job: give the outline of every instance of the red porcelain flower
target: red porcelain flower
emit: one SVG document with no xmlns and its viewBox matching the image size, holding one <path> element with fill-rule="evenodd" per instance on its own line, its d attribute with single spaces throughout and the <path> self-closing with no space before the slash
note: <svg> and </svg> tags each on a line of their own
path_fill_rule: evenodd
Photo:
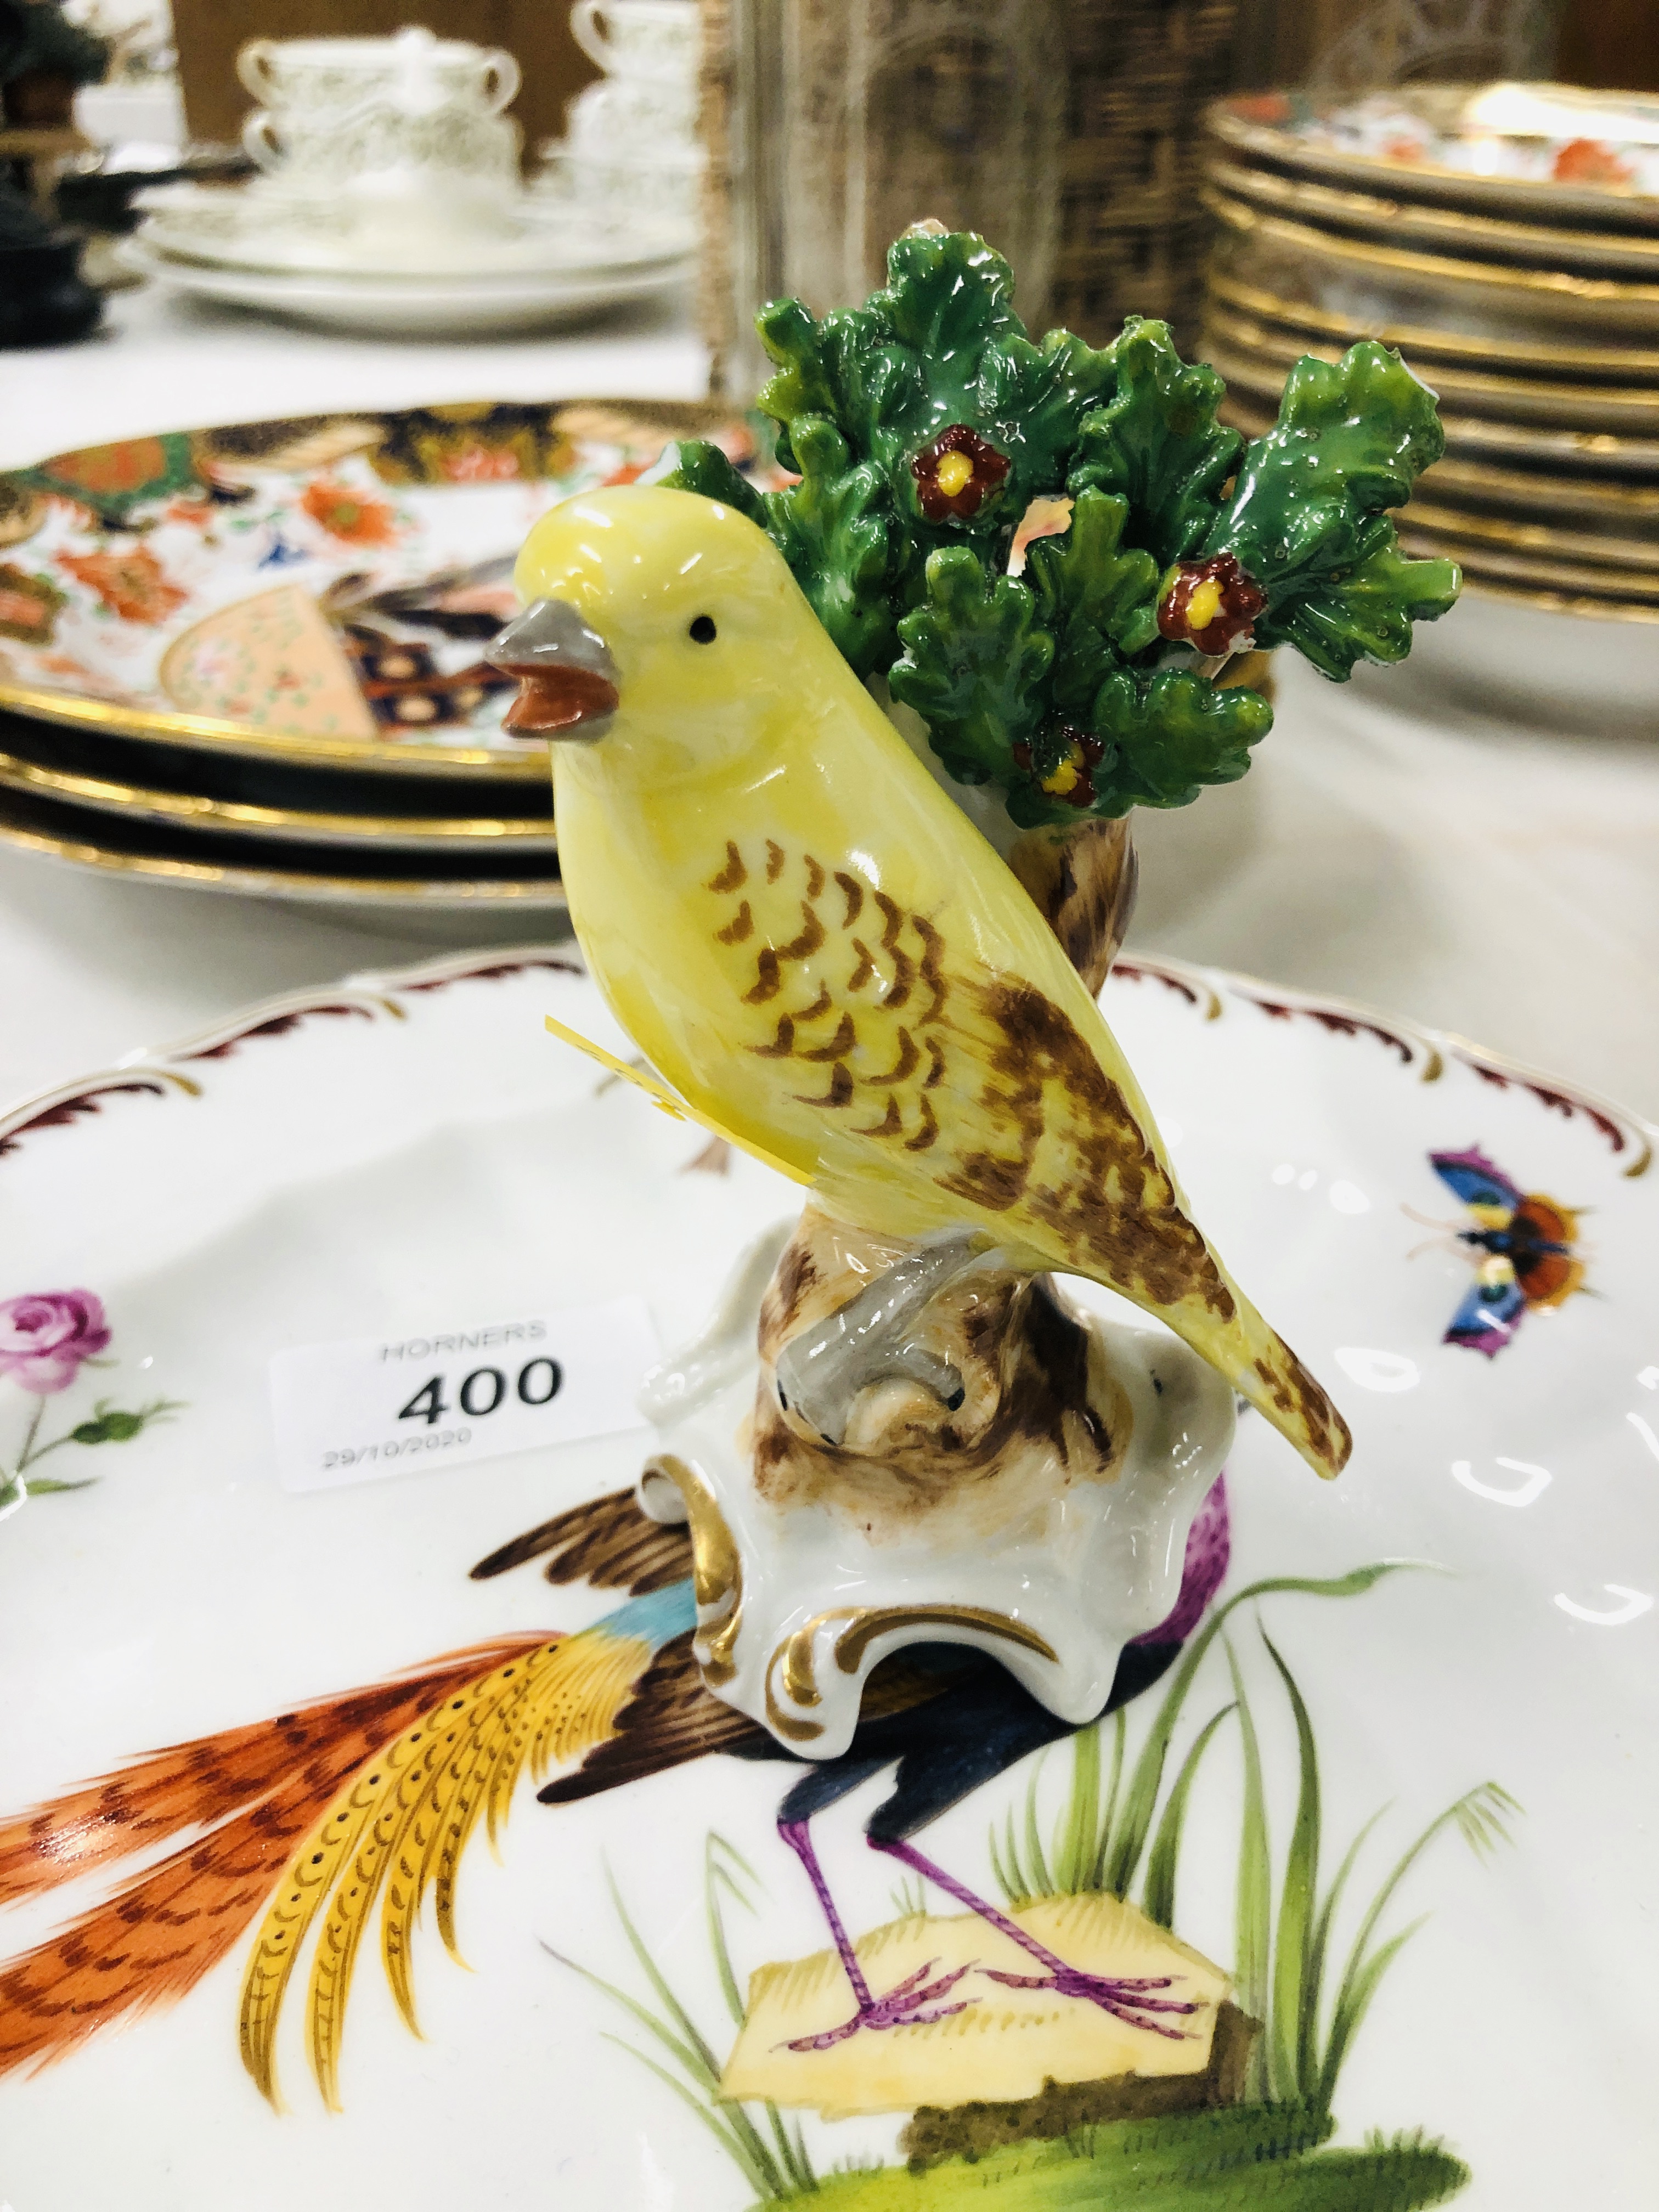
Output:
<svg viewBox="0 0 1659 2212">
<path fill-rule="evenodd" d="M 1054 756 L 1052 763 L 1042 774 L 1036 770 L 1031 745 L 1018 743 L 1012 748 L 1016 764 L 1027 775 L 1033 775 L 1044 793 L 1080 809 L 1092 808 L 1097 797 L 1091 773 L 1103 757 L 1105 749 L 1102 740 L 1071 725 L 1063 722 L 1055 728 L 1045 751 Z"/>
<path fill-rule="evenodd" d="M 1012 461 L 968 425 L 951 425 L 912 458 L 910 465 L 922 513 L 930 521 L 970 520 L 1001 488 L 1011 471 Z"/>
<path fill-rule="evenodd" d="M 1160 634 L 1171 641 L 1188 642 L 1206 656 L 1228 653 L 1250 645 L 1253 620 L 1267 607 L 1267 593 L 1231 554 L 1224 553 L 1203 561 L 1177 562 L 1166 581 L 1157 609 Z"/>
</svg>

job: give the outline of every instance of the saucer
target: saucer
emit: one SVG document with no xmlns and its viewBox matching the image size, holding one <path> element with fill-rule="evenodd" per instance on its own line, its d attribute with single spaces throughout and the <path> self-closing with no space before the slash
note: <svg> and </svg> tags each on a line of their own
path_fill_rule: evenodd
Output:
<svg viewBox="0 0 1659 2212">
<path fill-rule="evenodd" d="M 51 1397 L 0 1383 L 0 1459 L 9 1468 L 36 1408 L 40 1489 L 0 1509 L 8 1696 L 0 1702 L 0 2051 L 56 2060 L 0 2075 L 0 2183 L 21 2212 L 356 2212 L 363 2205 L 541 2205 L 568 2212 L 974 2212 L 1086 2205 L 1528 2212 L 1644 2202 L 1653 2170 L 1652 1838 L 1659 1814 L 1659 1376 L 1653 1339 L 1654 1133 L 1608 1102 L 1389 1015 L 1161 959 L 1121 963 L 1102 995 L 1200 1218 L 1244 1285 L 1339 1399 L 1357 1437 L 1350 1468 L 1323 1486 L 1253 1416 L 1229 1458 L 1226 1616 L 1115 1719 L 972 1790 L 916 1839 L 947 1875 L 1077 1961 L 1200 2008 L 1164 2039 L 1050 1985 L 1004 1934 L 866 1848 L 861 1826 L 895 1787 L 891 1761 L 811 1824 L 823 1874 L 878 1995 L 921 1968 L 958 1973 L 949 2017 L 833 2039 L 853 2001 L 811 1888 L 775 1823 L 801 1765 L 728 1753 L 679 1642 L 643 1697 L 627 1698 L 690 1547 L 631 1507 L 651 1434 L 614 1429 L 447 1465 L 458 1405 L 514 1395 L 532 1316 L 552 1330 L 637 1298 L 665 1348 L 700 1330 L 732 1262 L 800 1195 L 547 1036 L 547 1015 L 620 1054 L 630 1050 L 566 948 L 520 946 L 289 994 L 0 1115 L 0 1300 L 36 1292 L 76 1336 Z M 280 1481 L 269 1396 L 276 1354 L 362 1340 L 393 1360 L 385 1455 L 336 1467 L 341 1486 L 300 1492 Z M 1476 1218 L 1433 1157 L 1577 1216 L 1583 1291 L 1522 1316 L 1491 1357 L 1448 1335 L 1477 1286 Z M 520 1721 L 556 1642 L 632 1604 L 621 1626 L 586 1643 L 612 1734 L 582 1802 L 538 1803 Z M 1328 2118 L 1294 2094 L 1298 2045 L 1323 2056 L 1346 1990 Z M 950 1714 L 915 1723 L 918 1751 L 950 1747 Z M 284 1917 L 319 1880 L 334 1917 Z M 54 1968 L 54 1930 L 95 1914 Z M 545 1723 L 566 1744 L 587 1691 Z M 97 1783 L 149 1753 L 149 1782 Z"/>
<path fill-rule="evenodd" d="M 463 224 L 439 204 L 354 204 L 340 195 L 321 200 L 274 179 L 260 179 L 234 192 L 167 185 L 139 198 L 147 216 L 136 235 L 143 246 L 172 259 L 295 276 L 346 276 L 474 283 L 510 277 L 590 280 L 678 268 L 695 243 L 695 226 L 684 222 L 630 222 L 626 228 L 605 226 L 581 210 L 558 206 L 534 191 L 522 191 L 477 211 L 478 220 Z"/>
<path fill-rule="evenodd" d="M 304 274 L 198 263 L 156 247 L 137 236 L 122 243 L 118 256 L 125 266 L 191 295 L 308 324 L 368 334 L 432 337 L 478 336 L 566 325 L 629 302 L 663 295 L 684 284 L 693 272 L 694 258 L 684 255 L 637 268 L 589 273 L 559 270 L 480 274 L 475 277 Z"/>
</svg>

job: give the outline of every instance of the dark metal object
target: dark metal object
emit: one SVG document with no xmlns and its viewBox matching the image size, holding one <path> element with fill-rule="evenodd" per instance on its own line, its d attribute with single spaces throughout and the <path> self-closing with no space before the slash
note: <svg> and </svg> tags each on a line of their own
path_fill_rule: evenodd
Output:
<svg viewBox="0 0 1659 2212">
<path fill-rule="evenodd" d="M 102 300 L 79 276 L 80 241 L 49 226 L 16 187 L 0 179 L 0 349 L 44 346 L 74 342 L 89 334 L 102 313 Z"/>
</svg>

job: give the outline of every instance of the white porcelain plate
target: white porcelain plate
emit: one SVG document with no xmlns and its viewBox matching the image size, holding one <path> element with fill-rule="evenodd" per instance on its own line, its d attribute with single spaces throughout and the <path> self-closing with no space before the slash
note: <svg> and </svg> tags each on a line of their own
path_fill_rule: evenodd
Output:
<svg viewBox="0 0 1659 2212">
<path fill-rule="evenodd" d="M 659 295 L 687 282 L 693 263 L 684 254 L 640 268 L 504 271 L 469 277 L 363 275 L 347 271 L 306 273 L 199 263 L 135 238 L 124 241 L 120 257 L 135 270 L 193 295 L 304 322 L 382 335 L 465 336 L 568 324 L 632 301 Z"/>
<path fill-rule="evenodd" d="M 808 1771 L 756 1757 L 685 1665 L 683 1538 L 635 1518 L 627 1495 L 583 1516 L 586 1545 L 472 1579 L 473 1565 L 551 1516 L 629 1489 L 651 1441 L 635 1430 L 446 1462 L 442 1435 L 542 1400 L 532 1337 L 478 1333 L 643 1301 L 665 1346 L 698 1328 L 733 1256 L 796 1195 L 549 1039 L 545 1013 L 617 1048 L 592 988 L 552 951 L 477 955 L 271 1005 L 0 1117 L 0 1460 L 22 1471 L 0 1506 L 0 2203 L 33 2212 L 359 2212 L 366 2206 L 726 2212 L 809 2194 L 817 2212 L 1066 2206 L 1402 2208 L 1445 2199 L 1503 2212 L 1646 2203 L 1659 2139 L 1652 1894 L 1659 1680 L 1659 1191 L 1647 1129 L 1605 1103 L 1397 1022 L 1173 964 L 1125 964 L 1103 995 L 1203 1220 L 1241 1279 L 1343 1404 L 1358 1442 L 1346 1475 L 1322 1487 L 1258 1419 L 1245 1419 L 1225 1478 L 1232 1540 L 1220 1630 L 1176 1621 L 1185 1656 L 1115 1719 L 969 1790 L 914 1844 L 1008 1924 L 1000 1927 L 864 1844 L 899 1747 L 938 1785 L 994 1741 L 957 1677 L 904 1689 L 866 1778 L 813 1821 L 823 1869 L 872 1988 L 900 2023 L 837 2038 L 853 1996 L 800 1863 L 774 1826 L 783 1791 Z M 267 1377 L 274 1353 L 356 1339 L 403 1350 L 390 1436 L 303 1494 L 278 1481 Z M 580 1802 L 541 1804 L 524 1764 L 536 1728 L 565 1791 L 615 1715 Z M 459 1968 L 440 1940 L 452 1850 Z M 476 1818 L 495 1778 L 499 1860 Z M 597 1370 L 570 1352 L 567 1413 Z M 393 2002 L 408 1978 L 422 2040 Z M 1168 1761 L 1144 1755 L 1170 1713 Z"/>
</svg>

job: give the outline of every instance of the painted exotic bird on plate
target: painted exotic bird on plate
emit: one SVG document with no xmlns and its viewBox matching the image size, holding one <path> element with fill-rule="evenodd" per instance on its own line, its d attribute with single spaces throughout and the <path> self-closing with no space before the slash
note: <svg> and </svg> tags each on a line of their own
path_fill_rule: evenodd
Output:
<svg viewBox="0 0 1659 2212">
<path fill-rule="evenodd" d="M 1028 894 L 854 678 L 766 534 L 737 512 L 686 491 L 632 485 L 573 498 L 544 518 L 527 538 L 516 577 L 528 609 L 490 647 L 494 662 L 524 682 L 511 724 L 552 736 L 562 871 L 582 951 L 612 1010 L 651 1064 L 696 1115 L 810 1185 L 822 1207 L 860 1228 L 900 1240 L 975 1231 L 1014 1268 L 1088 1276 L 1157 1316 L 1233 1382 L 1323 1475 L 1338 1473 L 1351 1449 L 1347 1427 L 1322 1388 L 1249 1304 L 1191 1218 L 1146 1100 L 1103 1016 Z"/>
<path fill-rule="evenodd" d="M 481 1823 L 494 1841 L 526 1768 L 548 1803 L 572 1802 L 715 1753 L 789 1763 L 799 1774 L 782 1798 L 779 1831 L 805 1866 L 848 1975 L 851 2004 L 846 2024 L 811 2044 L 924 2022 L 963 2005 L 951 1976 L 872 1990 L 835 1905 L 808 1832 L 811 1818 L 883 1770 L 897 1765 L 894 1790 L 866 1822 L 868 1840 L 1011 1936 L 1033 1962 L 1027 1984 L 1101 2007 L 1152 2035 L 1175 2033 L 1165 2015 L 1191 2009 L 1149 1984 L 1079 1972 L 917 1850 L 915 1832 L 1034 1750 L 1073 1732 L 989 1659 L 961 1647 L 928 1646 L 900 1653 L 872 1675 L 854 1745 L 841 1759 L 809 1763 L 708 1691 L 690 1650 L 696 1613 L 688 1531 L 648 1519 L 628 1489 L 571 1508 L 501 1547 L 471 1571 L 483 1580 L 542 1558 L 549 1581 L 627 1590 L 623 1605 L 577 1634 L 520 1633 L 442 1656 L 390 1680 L 163 1750 L 0 1823 L 0 1905 L 123 1869 L 173 1844 L 44 1942 L 0 1966 L 0 2073 L 50 2063 L 104 2029 L 182 1998 L 253 1930 L 242 1974 L 238 2018 L 242 2063 L 263 2094 L 280 2110 L 275 2042 L 280 2014 L 310 1938 L 305 2040 L 327 2104 L 339 2110 L 341 2046 L 353 1972 L 378 1910 L 380 1960 L 403 2017 L 414 2030 L 413 1936 L 429 1896 L 442 1942 L 457 1958 L 456 1887 L 459 1863 Z M 1177 1604 L 1160 1627 L 1125 1650 L 1105 1711 L 1157 1681 L 1197 1626 L 1227 1570 L 1230 1540 L 1225 1491 L 1218 1480 L 1192 1526 Z"/>
</svg>

